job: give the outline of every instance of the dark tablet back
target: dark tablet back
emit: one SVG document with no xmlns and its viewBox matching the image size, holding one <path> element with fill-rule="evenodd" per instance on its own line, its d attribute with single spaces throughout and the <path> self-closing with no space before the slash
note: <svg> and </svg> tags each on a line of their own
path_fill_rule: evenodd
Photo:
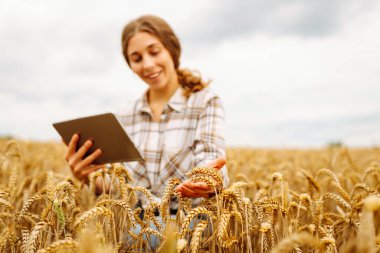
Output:
<svg viewBox="0 0 380 253">
<path fill-rule="evenodd" d="M 143 158 L 126 133 L 114 114 L 110 113 L 104 113 L 106 114 L 95 115 L 52 124 L 67 144 L 70 142 L 72 136 L 77 132 L 80 136 L 79 143 L 76 148 L 78 148 L 83 145 L 85 141 L 90 140 L 94 141 L 92 146 L 85 156 L 87 156 L 98 148 L 102 149 L 102 155 L 93 162 L 97 164 L 134 161 L 143 161 Z"/>
</svg>

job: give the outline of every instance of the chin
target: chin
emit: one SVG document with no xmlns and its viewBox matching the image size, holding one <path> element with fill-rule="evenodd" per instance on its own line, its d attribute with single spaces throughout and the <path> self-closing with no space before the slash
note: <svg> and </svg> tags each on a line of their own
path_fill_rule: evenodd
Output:
<svg viewBox="0 0 380 253">
<path fill-rule="evenodd" d="M 160 90 L 162 90 L 166 88 L 168 86 L 164 83 L 161 82 L 157 83 L 153 83 L 152 85 L 152 83 L 149 85 L 151 89 L 159 91 Z"/>
</svg>

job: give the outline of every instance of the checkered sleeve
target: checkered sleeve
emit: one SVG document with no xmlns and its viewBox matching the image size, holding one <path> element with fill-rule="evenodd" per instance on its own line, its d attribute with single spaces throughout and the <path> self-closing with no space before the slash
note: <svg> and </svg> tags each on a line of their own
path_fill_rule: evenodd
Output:
<svg viewBox="0 0 380 253">
<path fill-rule="evenodd" d="M 195 166 L 201 166 L 205 164 L 218 158 L 226 156 L 225 151 L 224 127 L 225 121 L 225 116 L 224 108 L 221 101 L 219 97 L 215 96 L 208 100 L 200 115 L 196 132 L 194 153 L 195 157 Z M 221 170 L 224 180 L 224 187 L 227 187 L 229 183 L 229 179 L 226 166 L 224 166 Z"/>
</svg>

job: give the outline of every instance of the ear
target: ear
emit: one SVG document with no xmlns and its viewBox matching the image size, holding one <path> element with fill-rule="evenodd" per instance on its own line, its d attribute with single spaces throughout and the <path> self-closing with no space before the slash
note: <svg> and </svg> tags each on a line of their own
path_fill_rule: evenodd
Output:
<svg viewBox="0 0 380 253">
<path fill-rule="evenodd" d="M 207 167 L 211 167 L 219 170 L 220 169 L 226 164 L 227 160 L 224 158 L 218 158 L 210 162 L 205 165 Z"/>
</svg>

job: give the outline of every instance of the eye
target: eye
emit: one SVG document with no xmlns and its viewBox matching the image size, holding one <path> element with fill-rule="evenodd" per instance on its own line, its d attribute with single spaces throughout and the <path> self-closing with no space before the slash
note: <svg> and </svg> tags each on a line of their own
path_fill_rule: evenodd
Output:
<svg viewBox="0 0 380 253">
<path fill-rule="evenodd" d="M 141 61 L 141 56 L 137 55 L 132 55 L 130 58 L 131 61 L 137 63 Z"/>
<path fill-rule="evenodd" d="M 155 47 L 151 49 L 150 52 L 151 55 L 158 55 L 161 51 L 161 49 L 157 47 Z"/>
</svg>

